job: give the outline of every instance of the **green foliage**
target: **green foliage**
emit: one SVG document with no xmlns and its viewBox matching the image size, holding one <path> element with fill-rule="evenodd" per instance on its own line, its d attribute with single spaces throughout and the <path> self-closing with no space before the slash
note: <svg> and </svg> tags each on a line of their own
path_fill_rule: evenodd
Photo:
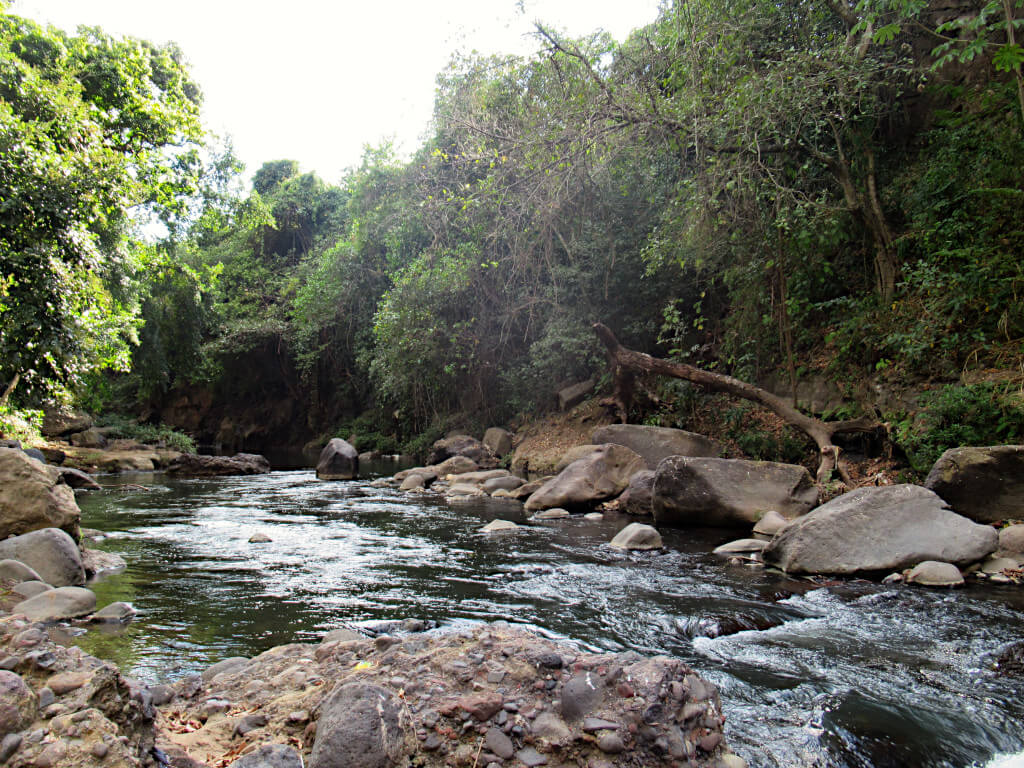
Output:
<svg viewBox="0 0 1024 768">
<path fill-rule="evenodd" d="M 41 431 L 43 412 L 37 409 L 19 409 L 5 404 L 0 406 L 0 437 L 19 440 L 24 443 L 42 439 Z"/>
<path fill-rule="evenodd" d="M 1024 437 L 1024 403 L 1020 392 L 1009 391 L 992 383 L 981 383 L 968 385 L 950 385 L 921 397 L 921 411 L 916 418 L 905 418 L 895 422 L 894 441 L 906 454 L 913 469 L 921 474 L 926 473 L 946 449 L 962 446 L 979 446 L 1020 442 Z"/>
</svg>

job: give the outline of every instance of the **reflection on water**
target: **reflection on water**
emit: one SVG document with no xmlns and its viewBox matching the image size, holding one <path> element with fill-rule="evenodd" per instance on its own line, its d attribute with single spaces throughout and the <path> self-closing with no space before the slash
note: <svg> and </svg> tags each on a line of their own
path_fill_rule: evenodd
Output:
<svg viewBox="0 0 1024 768">
<path fill-rule="evenodd" d="M 129 569 L 93 583 L 101 604 L 124 599 L 140 610 L 136 621 L 117 632 L 92 630 L 74 640 L 87 649 L 148 680 L 175 678 L 228 655 L 251 655 L 284 642 L 311 640 L 342 622 L 419 617 L 445 622 L 501 619 L 533 625 L 591 648 L 679 655 L 721 687 L 731 744 L 755 766 L 964 766 L 1024 748 L 1024 684 L 988 672 L 989 655 L 1021 636 L 1024 623 L 1021 594 L 1011 587 L 952 592 L 891 588 L 859 581 L 825 589 L 745 566 L 727 566 L 707 552 L 732 537 L 727 530 L 663 531 L 667 551 L 626 556 L 605 546 L 629 518 L 555 520 L 494 537 L 477 530 L 496 516 L 525 524 L 520 505 L 491 499 L 449 506 L 436 496 L 415 497 L 361 483 L 321 483 L 307 470 L 253 477 L 182 480 L 153 475 L 104 479 L 109 484 L 141 484 L 147 491 L 114 488 L 79 498 L 85 525 L 109 533 L 98 547 L 123 554 Z M 270 535 L 270 543 L 248 543 L 258 530 Z"/>
</svg>

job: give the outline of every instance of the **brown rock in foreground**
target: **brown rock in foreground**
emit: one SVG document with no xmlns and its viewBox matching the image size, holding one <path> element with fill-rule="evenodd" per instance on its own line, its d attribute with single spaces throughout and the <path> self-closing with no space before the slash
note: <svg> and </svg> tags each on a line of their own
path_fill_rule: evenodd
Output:
<svg viewBox="0 0 1024 768">
<path fill-rule="evenodd" d="M 343 641 L 279 646 L 209 679 L 201 688 L 195 678 L 174 684 L 179 697 L 161 707 L 159 743 L 169 754 L 187 753 L 192 759 L 214 766 L 238 744 L 238 730 L 258 715 L 261 726 L 246 731 L 247 751 L 266 743 L 292 744 L 308 759 L 322 760 L 338 725 L 328 726 L 325 717 L 349 717 L 362 735 L 359 755 L 347 755 L 360 766 L 386 765 L 395 754 L 422 768 L 518 760 L 532 765 L 713 766 L 729 752 L 722 738 L 723 718 L 716 689 L 678 659 L 661 656 L 646 658 L 634 653 L 590 655 L 499 622 L 462 631 Z M 192 731 L 179 727 L 180 722 L 201 725 Z"/>
</svg>

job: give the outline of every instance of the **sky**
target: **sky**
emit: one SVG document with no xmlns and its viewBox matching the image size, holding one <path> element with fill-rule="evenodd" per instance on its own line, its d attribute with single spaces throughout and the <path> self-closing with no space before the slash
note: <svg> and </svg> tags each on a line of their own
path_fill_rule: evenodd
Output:
<svg viewBox="0 0 1024 768">
<path fill-rule="evenodd" d="M 401 152 L 411 152 L 422 142 L 431 116 L 436 74 L 444 68 L 454 51 L 527 54 L 537 49 L 529 35 L 535 19 L 575 36 L 603 29 L 621 41 L 635 28 L 655 20 L 659 0 L 290 0 L 286 2 L 223 0 L 14 0 L 9 12 L 73 31 L 80 24 L 100 26 L 110 33 L 180 44 L 204 93 L 204 118 L 209 128 L 232 139 L 235 151 L 251 175 L 265 160 L 297 159 L 304 171 L 315 171 L 327 181 L 337 182 L 346 168 L 358 165 L 364 147 L 392 139 Z"/>
</svg>

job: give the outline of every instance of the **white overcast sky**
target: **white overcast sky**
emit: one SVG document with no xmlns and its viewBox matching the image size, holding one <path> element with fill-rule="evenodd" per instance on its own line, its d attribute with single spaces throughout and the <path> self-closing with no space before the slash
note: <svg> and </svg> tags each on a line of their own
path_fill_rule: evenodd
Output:
<svg viewBox="0 0 1024 768">
<path fill-rule="evenodd" d="M 164 42 L 172 40 L 181 45 L 204 92 L 206 123 L 212 130 L 232 136 L 236 152 L 251 173 L 266 160 L 291 158 L 330 181 L 337 181 L 343 169 L 358 164 L 363 146 L 394 138 L 404 152 L 418 146 L 430 120 L 436 74 L 443 69 L 454 51 L 530 53 L 537 45 L 527 36 L 535 19 L 577 36 L 603 28 L 620 41 L 633 29 L 654 20 L 659 0 L 294 0 L 272 3 L 259 0 L 177 0 L 173 3 L 148 0 L 14 0 L 9 11 L 73 31 L 80 24 L 97 25 L 112 33 Z"/>
</svg>

